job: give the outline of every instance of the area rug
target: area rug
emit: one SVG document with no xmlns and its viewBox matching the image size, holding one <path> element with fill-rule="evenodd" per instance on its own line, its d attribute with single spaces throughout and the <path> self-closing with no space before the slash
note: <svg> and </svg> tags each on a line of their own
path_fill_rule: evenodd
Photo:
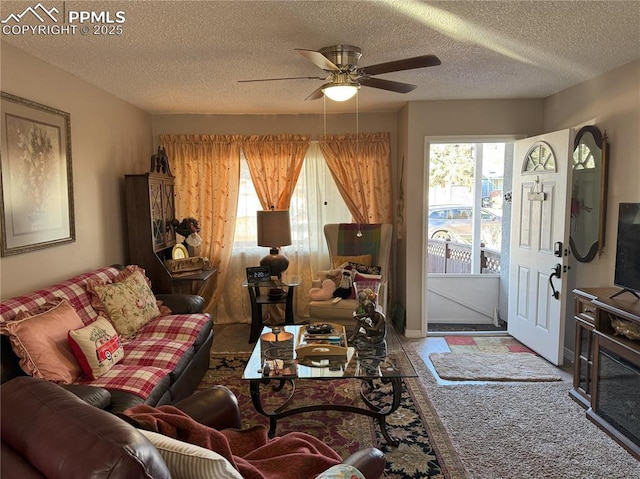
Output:
<svg viewBox="0 0 640 479">
<path fill-rule="evenodd" d="M 460 381 L 464 380 L 481 381 L 527 381 L 531 382 L 560 381 L 561 377 L 554 367 L 535 354 L 521 353 L 487 353 L 483 352 L 461 353 L 447 352 L 443 353 L 431 353 L 429 357 L 439 377 L 448 380 Z"/>
<path fill-rule="evenodd" d="M 315 411 L 291 416 L 278 421 L 276 435 L 294 431 L 302 431 L 320 438 L 344 457 L 360 449 L 376 446 L 385 453 L 386 462 L 385 479 L 462 479 L 466 477 L 458 459 L 424 389 L 416 378 L 406 378 L 400 408 L 387 418 L 390 435 L 402 441 L 398 447 L 387 445 L 379 430 L 377 423 L 367 416 L 337 411 Z M 251 402 L 248 382 L 242 380 L 241 376 L 249 355 L 245 353 L 213 353 L 210 367 L 198 389 L 220 384 L 229 387 L 238 397 L 244 427 L 259 425 L 268 426 L 268 419 L 256 412 Z M 362 405 L 359 395 L 360 388 L 358 380 L 311 381 L 296 381 L 295 406 L 324 402 L 358 404 Z M 265 409 L 278 406 L 279 400 L 287 391 L 271 391 L 267 389 L 263 394 Z M 371 400 L 380 401 L 385 393 L 384 385 L 372 393 Z"/>
</svg>

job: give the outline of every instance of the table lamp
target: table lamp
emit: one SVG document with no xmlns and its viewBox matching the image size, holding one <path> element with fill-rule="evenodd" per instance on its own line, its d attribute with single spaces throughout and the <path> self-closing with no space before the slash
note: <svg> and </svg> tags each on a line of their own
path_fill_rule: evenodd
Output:
<svg viewBox="0 0 640 479">
<path fill-rule="evenodd" d="M 283 246 L 291 245 L 291 234 L 289 210 L 277 210 L 274 209 L 266 211 L 257 211 L 257 230 L 258 246 L 263 246 L 271 248 L 269 254 L 260 260 L 260 266 L 269 268 L 271 276 L 277 276 L 280 280 L 282 274 L 288 267 L 289 261 L 284 255 L 280 254 L 279 248 Z"/>
</svg>

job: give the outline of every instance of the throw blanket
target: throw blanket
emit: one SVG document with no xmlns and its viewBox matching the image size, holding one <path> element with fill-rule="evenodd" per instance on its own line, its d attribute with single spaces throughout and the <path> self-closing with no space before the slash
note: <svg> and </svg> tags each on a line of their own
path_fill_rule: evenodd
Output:
<svg viewBox="0 0 640 479">
<path fill-rule="evenodd" d="M 230 429 L 219 431 L 199 423 L 182 411 L 172 406 L 161 406 L 156 408 L 146 405 L 137 405 L 123 413 L 136 421 L 143 428 L 186 442 L 212 450 L 226 458 L 240 473 L 244 479 L 296 479 L 313 478 L 329 468 L 342 462 L 341 457 L 331 448 L 311 435 L 293 432 L 269 440 L 266 427 L 260 426 L 242 430 Z"/>
<path fill-rule="evenodd" d="M 371 254 L 375 265 L 377 265 L 380 240 L 381 224 L 368 224 L 346 223 L 341 223 L 338 228 L 338 241 L 336 254 L 340 256 L 354 256 L 366 254 Z M 361 237 L 357 236 L 358 232 L 362 233 Z"/>
</svg>

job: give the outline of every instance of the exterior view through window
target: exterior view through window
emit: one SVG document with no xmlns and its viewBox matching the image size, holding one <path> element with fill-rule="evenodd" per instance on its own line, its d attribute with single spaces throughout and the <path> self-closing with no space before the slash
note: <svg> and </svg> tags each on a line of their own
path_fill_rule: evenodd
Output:
<svg viewBox="0 0 640 479">
<path fill-rule="evenodd" d="M 432 143 L 429 147 L 430 164 L 429 169 L 428 251 L 430 273 L 499 273 L 502 230 L 502 212 L 505 154 L 505 143 Z"/>
</svg>

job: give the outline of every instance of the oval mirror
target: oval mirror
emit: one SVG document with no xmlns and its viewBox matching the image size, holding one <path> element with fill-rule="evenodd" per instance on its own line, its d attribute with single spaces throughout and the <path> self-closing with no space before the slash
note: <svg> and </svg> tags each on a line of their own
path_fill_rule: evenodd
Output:
<svg viewBox="0 0 640 479">
<path fill-rule="evenodd" d="M 571 252 L 579 262 L 590 262 L 604 248 L 604 240 L 607 186 L 607 164 L 608 146 L 606 134 L 602 135 L 599 129 L 594 126 L 585 126 L 579 130 L 575 138 L 572 163 L 571 219 L 570 242 Z"/>
</svg>

